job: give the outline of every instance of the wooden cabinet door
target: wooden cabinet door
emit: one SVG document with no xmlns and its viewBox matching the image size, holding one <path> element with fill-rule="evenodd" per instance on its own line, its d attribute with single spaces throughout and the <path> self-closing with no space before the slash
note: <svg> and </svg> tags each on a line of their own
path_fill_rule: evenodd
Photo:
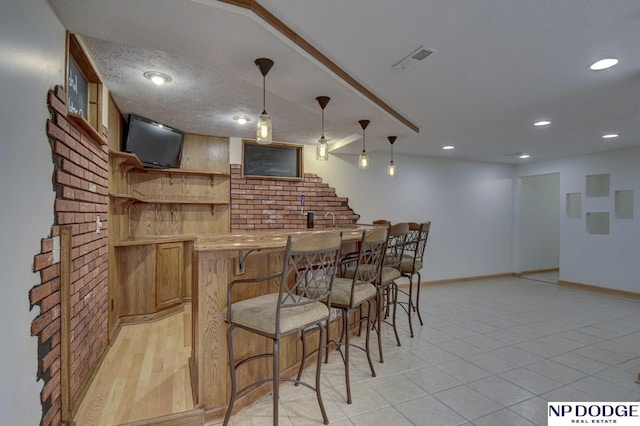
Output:
<svg viewBox="0 0 640 426">
<path fill-rule="evenodd" d="M 183 258 L 183 242 L 165 243 L 157 245 L 156 264 L 156 309 L 159 310 L 181 303 L 184 265 Z"/>
</svg>

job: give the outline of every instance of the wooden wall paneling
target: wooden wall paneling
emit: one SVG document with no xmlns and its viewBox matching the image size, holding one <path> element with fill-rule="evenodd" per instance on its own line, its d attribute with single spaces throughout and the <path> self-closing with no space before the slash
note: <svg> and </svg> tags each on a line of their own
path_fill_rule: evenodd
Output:
<svg viewBox="0 0 640 426">
<path fill-rule="evenodd" d="M 202 170 L 220 173 L 229 173 L 229 139 L 220 137 L 189 134 L 185 135 L 181 165 L 181 169 Z"/>
<path fill-rule="evenodd" d="M 183 245 L 181 241 L 174 243 L 168 243 L 158 244 L 156 250 L 156 310 L 164 309 L 182 303 L 182 295 L 184 264 L 183 259 Z"/>
<path fill-rule="evenodd" d="M 225 233 L 229 232 L 229 205 L 218 206 L 202 205 L 181 205 L 183 232 L 187 235 L 199 235 L 217 233 Z"/>
<path fill-rule="evenodd" d="M 213 200 L 218 201 L 225 200 L 225 198 L 216 193 L 217 186 L 212 185 L 212 182 L 220 184 L 221 178 L 207 176 L 192 175 L 188 176 L 174 176 L 173 180 L 180 184 L 171 186 L 176 186 L 179 193 L 175 196 L 181 196 L 190 199 Z"/>
<path fill-rule="evenodd" d="M 156 272 L 156 248 L 154 244 L 122 247 L 116 248 L 117 257 L 120 263 L 120 274 L 119 278 L 120 286 L 119 292 L 120 302 L 120 316 L 146 314 L 155 312 L 156 308 L 156 296 L 155 292 Z"/>
<path fill-rule="evenodd" d="M 169 177 L 167 174 L 153 173 L 146 173 L 142 171 L 131 171 L 129 174 L 129 178 L 131 189 L 131 194 L 138 196 L 143 199 L 156 199 L 169 198 L 170 191 L 169 184 Z"/>
<path fill-rule="evenodd" d="M 193 241 L 188 240 L 184 242 L 183 259 L 184 263 L 183 282 L 183 288 L 182 299 L 186 301 L 190 300 L 192 296 L 193 272 L 193 248 L 194 244 Z"/>
<path fill-rule="evenodd" d="M 228 374 L 218 374 L 222 371 L 218 366 L 226 366 L 228 357 L 225 344 L 227 328 L 221 314 L 226 302 L 226 286 L 219 283 L 228 283 L 227 259 L 212 252 L 197 253 L 197 271 L 198 283 L 197 294 L 193 295 L 194 300 L 192 316 L 194 324 L 193 335 L 194 340 L 193 345 L 194 360 L 197 367 L 197 402 L 199 407 L 215 407 L 225 405 L 228 400 Z"/>
<path fill-rule="evenodd" d="M 158 205 L 156 204 L 133 203 L 129 205 L 129 228 L 128 233 L 131 237 L 150 236 L 159 235 L 156 231 L 156 210 Z"/>
<path fill-rule="evenodd" d="M 116 255 L 116 249 L 113 245 L 113 241 L 110 241 L 108 255 L 109 259 L 108 274 L 108 333 L 109 343 L 112 344 L 117 334 L 116 329 L 118 322 L 120 310 L 120 298 L 118 293 L 120 280 L 120 271 L 118 259 Z"/>
<path fill-rule="evenodd" d="M 110 151 L 120 151 L 121 147 L 123 122 L 122 116 L 110 93 L 108 103 L 108 130 L 109 128 L 108 137 L 108 146 Z"/>
<path fill-rule="evenodd" d="M 155 204 L 149 206 L 155 208 L 155 222 L 149 226 L 154 225 L 154 230 L 153 235 L 184 235 L 182 220 L 182 213 L 183 205 L 175 204 Z"/>
</svg>

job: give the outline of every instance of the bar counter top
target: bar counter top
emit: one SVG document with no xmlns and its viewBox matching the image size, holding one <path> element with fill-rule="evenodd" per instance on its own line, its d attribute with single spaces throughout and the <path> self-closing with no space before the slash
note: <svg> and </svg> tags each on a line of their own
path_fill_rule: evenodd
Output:
<svg viewBox="0 0 640 426">
<path fill-rule="evenodd" d="M 343 241 L 347 242 L 359 240 L 362 236 L 362 232 L 367 229 L 372 229 L 373 225 L 359 225 L 355 224 L 348 226 L 342 226 L 331 228 L 295 229 L 284 229 L 272 230 L 239 232 L 224 234 L 203 235 L 196 238 L 194 245 L 194 250 L 199 252 L 210 251 L 247 250 L 278 248 L 285 248 L 288 235 L 299 236 L 321 231 L 342 232 Z"/>
</svg>

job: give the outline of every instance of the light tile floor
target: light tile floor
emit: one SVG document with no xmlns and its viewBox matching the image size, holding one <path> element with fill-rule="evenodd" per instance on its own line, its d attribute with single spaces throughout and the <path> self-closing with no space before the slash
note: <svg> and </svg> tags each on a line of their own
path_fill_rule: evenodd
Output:
<svg viewBox="0 0 640 426">
<path fill-rule="evenodd" d="M 322 394 L 331 425 L 467 425 L 485 426 L 547 425 L 546 401 L 640 401 L 640 386 L 635 381 L 640 370 L 640 300 L 611 296 L 520 278 L 499 279 L 423 287 L 421 293 L 421 310 L 425 325 L 421 327 L 414 315 L 415 338 L 409 338 L 406 315 L 398 314 L 402 346 L 396 347 L 390 326 L 383 326 L 385 363 L 378 362 L 376 337 L 372 338 L 371 344 L 377 378 L 371 377 L 364 355 L 361 351 L 352 351 L 351 375 L 353 404 L 347 404 L 344 386 L 344 368 L 339 354 L 332 352 L 329 363 L 322 366 Z M 281 387 L 280 425 L 323 424 L 315 396 L 310 390 L 287 383 Z M 233 426 L 271 425 L 271 396 L 267 395 L 261 402 L 235 415 L 232 419 Z M 304 372 L 306 379 L 313 382 L 314 367 Z"/>
</svg>

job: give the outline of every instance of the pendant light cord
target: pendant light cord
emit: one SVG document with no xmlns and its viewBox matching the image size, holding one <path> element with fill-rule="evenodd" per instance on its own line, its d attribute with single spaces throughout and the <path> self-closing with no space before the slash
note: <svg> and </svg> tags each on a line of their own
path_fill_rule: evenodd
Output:
<svg viewBox="0 0 640 426">
<path fill-rule="evenodd" d="M 363 129 L 363 153 L 366 152 L 365 147 L 365 129 Z"/>
<path fill-rule="evenodd" d="M 263 75 L 263 110 L 262 114 L 267 114 L 266 111 L 266 77 L 267 76 Z"/>
</svg>

